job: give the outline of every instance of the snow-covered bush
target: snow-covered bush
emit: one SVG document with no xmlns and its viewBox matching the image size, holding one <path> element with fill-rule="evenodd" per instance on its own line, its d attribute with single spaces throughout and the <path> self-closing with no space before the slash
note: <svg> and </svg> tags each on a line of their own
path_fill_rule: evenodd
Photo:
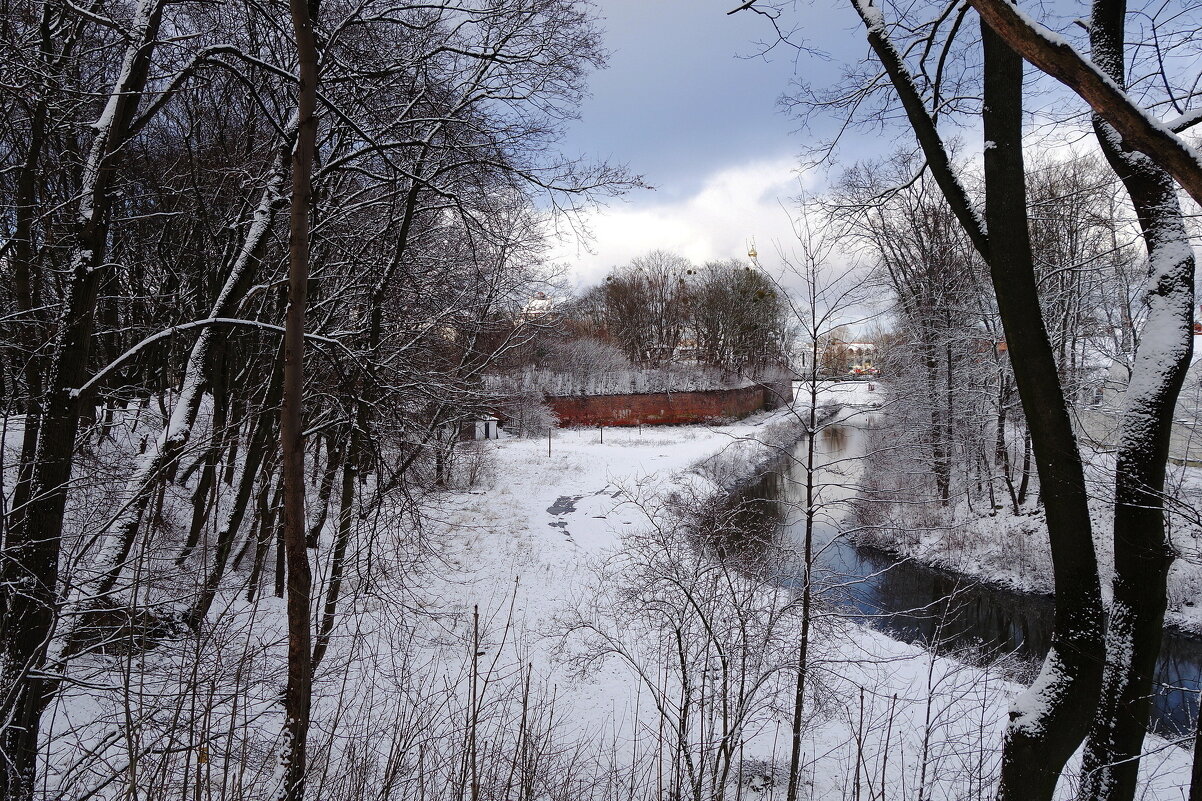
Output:
<svg viewBox="0 0 1202 801">
<path fill-rule="evenodd" d="M 491 487 L 496 477 L 496 460 L 488 442 L 480 441 L 465 441 L 457 444 L 453 454 L 451 468 L 451 485 L 456 488 L 469 489 L 480 487 Z"/>
<path fill-rule="evenodd" d="M 528 367 L 519 372 L 505 376 L 490 376 L 486 378 L 486 385 L 490 391 L 502 394 L 516 390 L 536 389 L 550 396 L 585 396 L 734 389 L 750 386 L 754 383 L 751 379 L 714 368 L 670 366 L 643 370 L 633 368 L 598 372 L 566 371 Z"/>
<path fill-rule="evenodd" d="M 566 622 L 569 633 L 565 647 L 582 676 L 620 664 L 637 676 L 659 719 L 644 723 L 644 731 L 661 734 L 635 742 L 636 762 L 660 761 L 668 784 L 663 797 L 722 798 L 782 789 L 788 773 L 788 749 L 766 760 L 781 720 L 791 720 L 792 704 L 781 701 L 791 697 L 796 678 L 795 667 L 799 612 L 790 591 L 768 580 L 768 567 L 748 559 L 728 559 L 717 542 L 724 537 L 738 538 L 742 530 L 737 512 L 724 506 L 725 495 L 703 489 L 687 498 L 678 497 L 668 508 L 643 505 L 648 526 L 626 538 L 622 549 L 597 570 L 598 597 Z M 812 700 L 823 696 L 814 671 L 807 683 L 807 719 L 821 716 L 823 706 Z"/>
<path fill-rule="evenodd" d="M 499 405 L 506 420 L 505 429 L 519 438 L 544 437 L 558 425 L 558 420 L 553 410 L 545 403 L 543 393 L 536 388 L 530 387 L 518 387 Z"/>
</svg>

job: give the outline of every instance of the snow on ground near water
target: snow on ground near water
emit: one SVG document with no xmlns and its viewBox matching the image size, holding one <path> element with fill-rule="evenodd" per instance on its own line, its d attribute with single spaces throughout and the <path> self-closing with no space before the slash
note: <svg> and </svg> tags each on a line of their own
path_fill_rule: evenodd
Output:
<svg viewBox="0 0 1202 801">
<path fill-rule="evenodd" d="M 694 466 L 738 448 L 791 412 L 783 410 L 729 425 L 604 430 L 570 430 L 555 432 L 548 456 L 546 440 L 504 440 L 489 444 L 495 479 L 491 489 L 464 492 L 447 505 L 442 520 L 457 541 L 448 556 L 455 573 L 441 586 L 428 586 L 430 603 L 457 615 L 469 614 L 475 604 L 493 620 L 506 617 L 512 603 L 513 627 L 524 659 L 557 688 L 561 717 L 582 731 L 607 731 L 617 744 L 634 738 L 632 720 L 655 717 L 633 671 L 612 659 L 582 677 L 560 663 L 564 618 L 600 591 L 596 565 L 624 548 L 627 536 L 649 525 L 647 512 L 629 500 L 632 495 L 653 502 L 697 478 L 685 474 Z M 1020 688 L 1002 678 L 998 669 L 973 667 L 894 640 L 829 612 L 823 612 L 814 670 L 821 673 L 819 697 L 807 701 L 821 710 L 805 733 L 806 786 L 802 798 L 848 798 L 856 781 L 866 794 L 879 792 L 882 774 L 893 798 L 925 779 L 934 798 L 989 798 L 1008 707 Z M 1144 766 L 1143 799 L 1178 799 L 1188 782 L 1188 753 L 1150 738 Z M 745 758 L 787 765 L 791 698 L 777 698 L 776 712 L 748 731 L 742 748 Z M 873 406 L 879 390 L 859 382 L 837 386 L 840 403 Z M 1060 795 L 1070 797 L 1074 781 L 1069 773 Z M 752 798 L 778 797 L 767 790 L 745 795 Z M 932 731 L 924 760 L 923 731 Z"/>
<path fill-rule="evenodd" d="M 799 420 L 801 401 L 797 407 L 762 413 L 728 425 L 618 427 L 556 430 L 549 443 L 546 439 L 504 439 L 487 443 L 493 462 L 491 487 L 467 491 L 451 501 L 440 517 L 449 531 L 460 534 L 451 558 L 454 565 L 479 579 L 476 592 L 465 594 L 459 604 L 469 611 L 473 604 L 490 609 L 509 601 L 515 579 L 523 590 L 523 606 L 529 620 L 549 620 L 578 576 L 560 580 L 580 567 L 587 558 L 619 547 L 628 527 L 647 526 L 647 513 L 628 499 L 633 495 L 654 500 L 698 479 L 682 474 L 722 459 L 754 466 L 754 454 L 771 458 L 776 450 L 763 445 L 766 431 Z M 880 390 L 863 381 L 823 386 L 818 405 L 835 403 L 850 407 L 872 406 Z"/>
<path fill-rule="evenodd" d="M 600 626 L 613 623 L 603 602 L 628 577 L 616 569 L 656 521 L 656 509 L 672 492 L 716 490 L 714 482 L 744 479 L 767 457 L 796 435 L 801 408 L 762 414 L 727 425 L 554 431 L 548 456 L 546 439 L 478 443 L 482 481 L 473 488 L 430 496 L 426 532 L 437 548 L 434 563 L 405 576 L 414 536 L 404 515 L 388 509 L 373 548 L 376 579 L 344 601 L 331 647 L 317 674 L 310 746 L 314 797 L 366 797 L 364 788 L 345 787 L 350 748 L 375 750 L 383 762 L 394 749 L 427 737 L 431 748 L 461 739 L 472 654 L 477 653 L 488 685 L 478 692 L 494 712 L 480 736 L 499 748 L 514 742 L 517 722 L 494 702 L 519 687 L 525 669 L 539 697 L 552 699 L 563 768 L 612 761 L 617 768 L 655 736 L 655 710 L 631 668 L 614 658 L 596 661 L 583 673 L 570 659 L 581 645 L 566 633 L 567 621 L 581 616 Z M 809 719 L 803 737 L 804 799 L 847 798 L 859 781 L 862 797 L 889 797 L 908 797 L 925 780 L 929 798 L 989 798 L 1008 706 L 1019 689 L 999 671 L 937 656 L 852 623 L 831 609 L 822 609 L 815 622 Z M 194 732 L 178 730 L 171 722 L 188 714 L 197 686 L 232 688 L 232 696 L 200 699 L 212 707 L 212 731 L 231 731 L 231 757 L 261 798 L 274 794 L 284 659 L 283 604 L 265 589 L 251 605 L 236 583 L 219 595 L 204 638 L 179 637 L 112 663 L 140 678 L 132 684 L 105 660 L 84 660 L 72 670 L 81 683 L 68 685 L 49 713 L 48 786 L 106 786 L 97 798 L 124 797 L 118 780 L 128 749 L 185 755 Z M 742 799 L 784 798 L 778 767 L 787 764 L 792 701 L 787 671 L 748 725 L 738 750 L 748 766 L 778 766 L 776 787 L 755 791 L 749 775 Z M 1143 799 L 1179 799 L 1188 781 L 1188 753 L 1150 740 Z M 850 408 L 875 406 L 881 390 L 858 382 L 823 388 L 823 396 Z M 61 770 L 95 747 L 104 758 L 82 778 Z M 328 529 L 315 562 L 320 577 L 330 546 Z M 473 642 L 472 608 L 480 609 L 479 644 Z M 618 797 L 595 789 L 579 799 Z M 127 708 L 138 726 L 125 727 Z M 1061 795 L 1071 795 L 1071 776 Z"/>
<path fill-rule="evenodd" d="M 648 524 L 647 512 L 629 498 L 656 499 L 698 478 L 680 475 L 695 466 L 755 445 L 754 437 L 766 426 L 792 418 L 792 411 L 782 410 L 725 426 L 690 426 L 557 430 L 551 439 L 549 457 L 547 439 L 504 439 L 486 444 L 494 461 L 492 487 L 468 492 L 451 500 L 439 517 L 453 539 L 447 550 L 448 563 L 456 572 L 445 579 L 445 589 L 460 588 L 451 596 L 435 585 L 429 588 L 431 606 L 440 604 L 440 598 L 452 602 L 444 611 L 467 616 L 475 605 L 496 615 L 514 600 L 516 629 L 533 637 L 555 637 L 558 618 L 585 595 L 593 578 L 592 566 L 621 546 L 624 535 Z M 628 679 L 624 674 L 593 678 L 591 687 L 574 687 L 578 703 L 591 708 L 589 717 L 611 714 L 613 705 L 625 704 Z"/>
<path fill-rule="evenodd" d="M 1007 498 L 1000 498 L 993 517 L 978 508 L 970 511 L 962 501 L 952 509 L 926 512 L 925 522 L 878 529 L 855 538 L 918 561 L 1024 592 L 1050 594 L 1053 589 L 1052 567 L 1044 512 L 1029 499 L 1019 515 L 1014 515 Z M 1167 623 L 1183 631 L 1202 634 L 1202 528 L 1199 524 L 1198 498 L 1202 498 L 1202 468 L 1170 465 L 1168 480 L 1169 536 L 1177 555 L 1169 572 Z M 1083 447 L 1089 491 L 1089 508 L 1104 597 L 1109 601 L 1113 568 L 1113 454 Z"/>
</svg>

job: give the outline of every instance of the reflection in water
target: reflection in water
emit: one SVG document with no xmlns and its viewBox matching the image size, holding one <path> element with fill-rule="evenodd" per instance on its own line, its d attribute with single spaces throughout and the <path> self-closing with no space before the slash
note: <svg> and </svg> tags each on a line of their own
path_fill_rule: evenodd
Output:
<svg viewBox="0 0 1202 801">
<path fill-rule="evenodd" d="M 822 446 L 821 450 L 826 453 L 841 453 L 846 449 L 848 436 L 846 427 L 842 426 L 829 426 L 824 428 L 820 432 L 820 439 Z"/>
<path fill-rule="evenodd" d="M 843 425 L 824 428 L 816 445 L 816 464 L 815 585 L 825 588 L 823 599 L 853 611 L 862 621 L 903 641 L 924 643 L 946 653 L 975 652 L 975 659 L 992 661 L 1011 654 L 1031 662 L 1042 659 L 1050 644 L 1054 605 L 1050 597 L 1017 593 L 960 578 L 952 574 L 895 558 L 878 550 L 854 546 L 839 534 L 838 521 L 846 512 L 845 505 L 854 495 L 859 466 L 855 460 L 865 451 L 863 427 L 871 427 L 876 421 L 859 414 Z M 796 586 L 802 579 L 800 551 L 805 536 L 804 492 L 806 443 L 801 441 L 792 454 L 734 496 L 727 505 L 729 526 L 715 526 L 719 541 L 734 543 L 745 560 L 772 559 L 779 583 Z M 1151 728 L 1166 735 L 1192 731 L 1202 679 L 1202 641 L 1166 632 L 1158 665 L 1158 690 Z M 766 533 L 767 526 L 776 528 L 775 540 Z M 744 521 L 748 527 L 734 535 Z"/>
<path fill-rule="evenodd" d="M 717 557 L 724 560 L 732 560 L 746 568 L 759 570 L 767 565 L 772 557 L 772 544 L 778 532 L 785 524 L 786 507 L 758 489 L 762 486 L 775 484 L 783 481 L 777 473 L 766 473 L 744 492 L 737 494 L 724 503 L 704 508 L 694 521 L 695 532 L 700 535 L 696 541 L 704 547 L 712 547 Z"/>
</svg>

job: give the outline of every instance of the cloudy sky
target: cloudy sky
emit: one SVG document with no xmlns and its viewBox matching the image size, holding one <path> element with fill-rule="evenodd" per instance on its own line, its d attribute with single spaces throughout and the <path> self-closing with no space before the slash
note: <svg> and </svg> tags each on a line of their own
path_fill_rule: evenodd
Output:
<svg viewBox="0 0 1202 801">
<path fill-rule="evenodd" d="M 727 16 L 738 0 L 597 0 L 610 59 L 608 68 L 591 77 L 591 94 L 563 144 L 565 151 L 625 164 L 652 186 L 616 201 L 590 219 L 592 242 L 566 241 L 554 256 L 567 265 L 577 284 L 595 283 L 612 267 L 656 247 L 673 250 L 697 261 L 742 256 L 753 238 L 764 262 L 792 237 L 789 209 L 804 187 L 811 190 L 821 177 L 799 174 L 796 167 L 802 144 L 796 122 L 781 112 L 778 102 L 800 69 L 814 82 L 826 80 L 821 71 L 835 72 L 841 58 L 857 58 L 862 40 L 856 18 L 799 5 L 808 30 L 825 30 L 845 50 L 826 63 L 781 45 L 762 56 L 760 43 L 774 35 L 764 18 L 745 12 Z"/>
</svg>

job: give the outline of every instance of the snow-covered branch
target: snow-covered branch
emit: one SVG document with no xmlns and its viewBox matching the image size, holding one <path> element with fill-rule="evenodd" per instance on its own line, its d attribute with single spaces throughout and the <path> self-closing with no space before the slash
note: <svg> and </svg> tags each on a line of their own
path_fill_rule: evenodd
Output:
<svg viewBox="0 0 1202 801">
<path fill-rule="evenodd" d="M 1154 118 L 1096 66 L 1057 34 L 1025 15 L 1007 0 L 968 0 L 984 20 L 1017 52 L 1037 67 L 1068 86 L 1090 105 L 1096 114 L 1112 125 L 1129 145 L 1145 154 L 1169 173 L 1195 201 L 1202 203 L 1202 155 L 1173 132 L 1179 121 L 1167 125 Z"/>
</svg>

